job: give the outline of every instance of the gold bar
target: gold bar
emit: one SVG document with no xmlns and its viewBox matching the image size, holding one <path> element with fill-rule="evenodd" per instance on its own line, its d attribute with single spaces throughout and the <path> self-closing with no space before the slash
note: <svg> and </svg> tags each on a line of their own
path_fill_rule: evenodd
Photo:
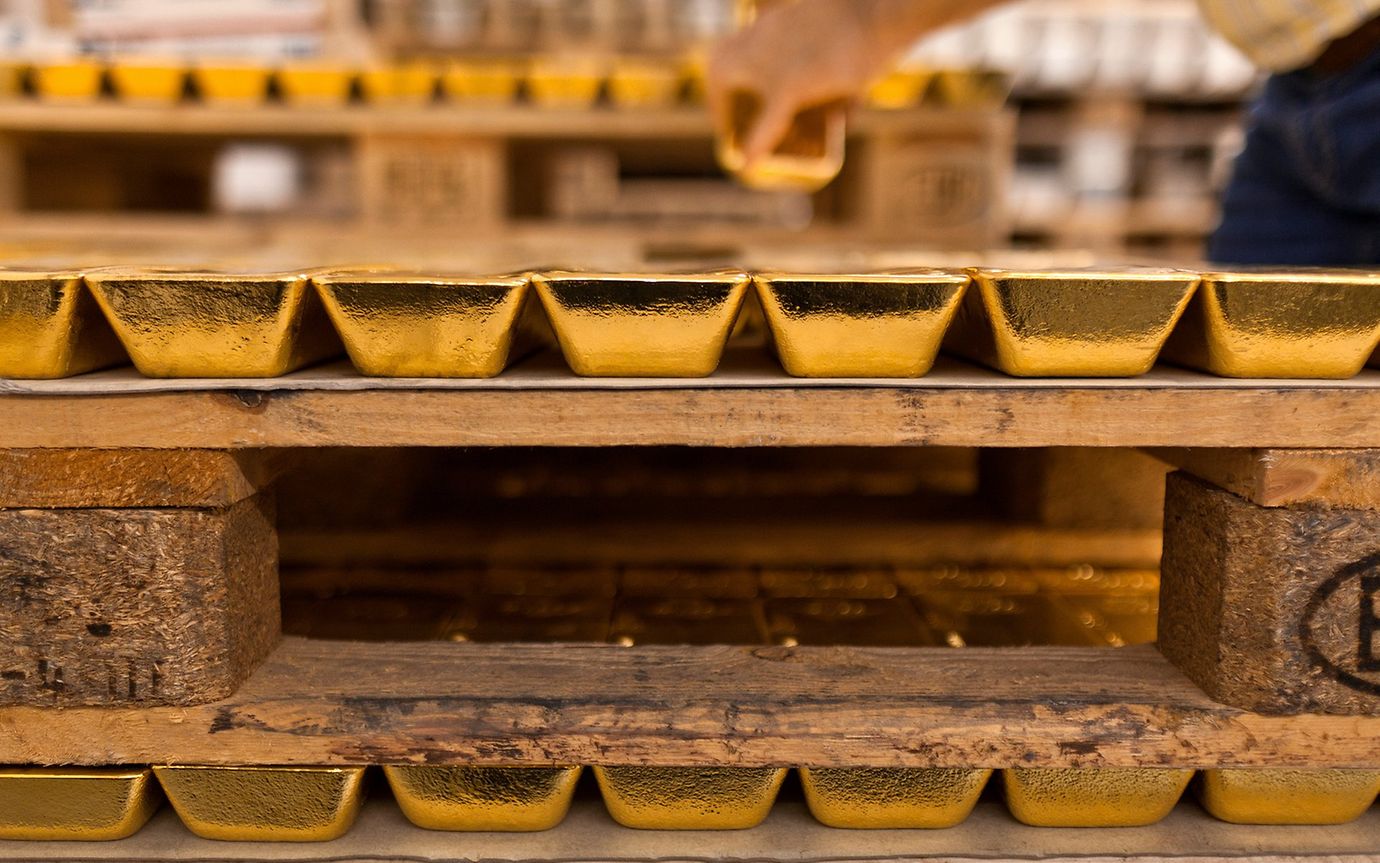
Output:
<svg viewBox="0 0 1380 863">
<path fill-rule="evenodd" d="M 6 768 L 0 770 L 0 840 L 103 841 L 123 839 L 136 833 L 156 811 L 162 796 L 149 768 Z"/>
<path fill-rule="evenodd" d="M 363 802 L 365 768 L 236 767 L 155 766 L 154 771 L 175 810 L 187 828 L 201 838 L 234 841 L 326 841 L 340 837 L 350 829 Z"/>
<path fill-rule="evenodd" d="M 170 104 L 179 101 L 182 97 L 186 80 L 186 71 L 181 64 L 171 60 L 149 59 L 123 59 L 112 66 L 109 72 L 115 90 L 122 101 L 133 103 L 156 104 Z"/>
<path fill-rule="evenodd" d="M 768 629 L 773 642 L 782 644 L 884 646 L 938 646 L 941 640 L 924 622 L 908 599 L 900 598 L 887 600 L 818 598 L 814 599 L 775 599 L 766 601 L 765 606 Z"/>
<path fill-rule="evenodd" d="M 768 642 L 760 604 L 752 600 L 669 597 L 657 599 L 621 599 L 615 608 L 610 629 L 610 640 L 624 645 L 663 644 L 719 644 L 760 645 Z"/>
<path fill-rule="evenodd" d="M 528 301 L 529 277 L 512 275 L 490 277 L 436 276 L 381 270 L 359 270 L 312 275 L 312 279 L 354 365 L 364 375 L 385 377 L 441 377 L 486 378 L 499 374 L 508 364 L 549 340 L 536 303 Z"/>
<path fill-rule="evenodd" d="M 974 290 L 970 289 L 945 342 L 945 349 L 1015 376 L 1040 377 L 1130 377 L 1148 373 L 1199 281 L 1195 274 L 1169 269 L 1128 268 L 1117 271 L 975 269 Z"/>
<path fill-rule="evenodd" d="M 571 55 L 536 56 L 531 62 L 527 77 L 528 94 L 533 102 L 540 106 L 554 108 L 588 108 L 597 101 L 607 73 L 606 63 L 602 58 L 595 56 Z"/>
<path fill-rule="evenodd" d="M 92 101 L 100 96 L 104 66 L 98 61 L 87 59 L 75 59 L 65 62 L 40 64 L 33 67 L 33 79 L 36 91 L 44 99 L 62 101 Z"/>
<path fill-rule="evenodd" d="M 1302 825 L 1336 825 L 1355 820 L 1371 806 L 1380 792 L 1380 771 L 1331 769 L 1215 769 L 1203 771 L 1196 789 L 1200 800 L 1207 811 L 1220 820 L 1241 824 Z"/>
<path fill-rule="evenodd" d="M 897 596 L 897 586 L 889 569 L 873 569 L 861 567 L 818 567 L 797 569 L 763 569 L 758 578 L 764 595 L 775 598 L 819 599 L 830 598 L 887 600 Z"/>
<path fill-rule="evenodd" d="M 358 75 L 361 94 L 366 101 L 373 104 L 400 103 L 416 104 L 429 102 L 435 93 L 437 84 L 437 72 L 429 63 L 415 62 L 378 67 L 372 67 L 361 70 Z"/>
<path fill-rule="evenodd" d="M 787 771 L 783 768 L 706 768 L 596 767 L 594 771 L 610 815 L 622 826 L 640 829 L 678 830 L 723 830 L 751 828 L 761 823 L 768 814 Z"/>
<path fill-rule="evenodd" d="M 874 829 L 946 828 L 962 823 L 972 811 L 992 772 L 988 769 L 914 769 L 890 768 L 825 769 L 800 768 L 800 774 L 808 807 L 815 818 L 827 826 L 839 828 Z"/>
<path fill-rule="evenodd" d="M 1016 819 L 1028 825 L 1040 827 L 1125 827 L 1150 825 L 1161 820 L 1173 809 L 1193 775 L 1192 769 L 1124 768 L 1079 769 L 1036 768 L 1008 768 L 1002 772 L 1008 809 Z"/>
<path fill-rule="evenodd" d="M 568 812 L 582 767 L 480 767 L 462 766 L 438 767 L 384 766 L 384 772 L 404 815 L 415 825 L 426 829 L 458 831 L 528 832 L 548 830 L 558 825 Z"/>
<path fill-rule="evenodd" d="M 942 106 L 966 109 L 997 108 L 1006 102 L 1012 87 L 1011 77 L 999 70 L 967 69 L 950 69 L 935 73 L 931 92 Z"/>
<path fill-rule="evenodd" d="M 533 275 L 531 280 L 553 325 L 566 360 L 578 376 L 673 377 L 705 377 L 717 367 L 751 279 L 741 272 L 724 272 L 696 275 L 643 275 L 557 272 Z"/>
<path fill-rule="evenodd" d="M 632 58 L 620 58 L 615 61 L 608 78 L 609 97 L 614 105 L 623 108 L 650 108 L 671 106 L 680 101 L 686 78 L 681 68 L 669 62 Z"/>
<path fill-rule="evenodd" d="M 268 69 L 260 65 L 229 63 L 202 64 L 193 69 L 192 76 L 197 92 L 205 103 L 229 106 L 247 106 L 261 104 L 267 96 L 270 75 Z"/>
<path fill-rule="evenodd" d="M 762 97 L 747 91 L 737 91 L 729 97 L 728 116 L 723 119 L 716 145 L 716 156 L 720 165 L 748 187 L 767 190 L 817 191 L 830 183 L 842 170 L 846 143 L 846 111 L 843 105 L 834 103 L 802 109 L 796 116 L 787 134 L 770 154 L 751 165 L 747 164 L 744 146 L 752 133 L 762 109 Z"/>
<path fill-rule="evenodd" d="M 277 70 L 277 80 L 281 94 L 288 103 L 299 105 L 326 107 L 342 106 L 349 101 L 354 74 L 343 66 L 321 63 L 303 62 L 283 66 Z"/>
<path fill-rule="evenodd" d="M 657 599 L 680 597 L 707 599 L 752 599 L 758 596 L 758 586 L 755 574 L 749 567 L 721 568 L 671 567 L 648 567 L 630 566 L 623 570 L 619 585 L 620 594 L 625 597 L 643 597 Z"/>
<path fill-rule="evenodd" d="M 277 376 L 336 354 L 340 344 L 306 275 L 296 274 L 235 275 L 215 272 L 147 269 L 110 269 L 88 272 L 86 280 L 140 373 L 150 377 L 183 378 L 209 377 L 254 378 Z"/>
<path fill-rule="evenodd" d="M 54 379 L 78 374 L 126 361 L 125 352 L 79 274 L 51 274 L 19 270 L 0 269 L 0 378 Z"/>
<path fill-rule="evenodd" d="M 945 332 L 956 314 L 970 278 L 961 272 L 936 270 L 862 275 L 831 275 L 767 273 L 754 276 L 754 283 L 775 343 L 777 355 L 788 373 L 800 377 L 919 377 L 931 370 Z"/>
<path fill-rule="evenodd" d="M 922 104 L 935 76 L 932 71 L 925 69 L 906 69 L 895 71 L 872 83 L 867 90 L 866 99 L 869 106 L 884 110 L 901 110 L 915 107 Z"/>
<path fill-rule="evenodd" d="M 520 84 L 526 73 L 526 64 L 517 60 L 491 59 L 452 62 L 441 72 L 441 87 L 446 96 L 452 100 L 492 103 L 510 103 L 516 100 Z"/>
<path fill-rule="evenodd" d="M 472 600 L 470 613 L 453 623 L 445 637 L 454 641 L 503 642 L 604 642 L 608 640 L 612 600 L 604 597 L 554 596 L 481 596 Z"/>
<path fill-rule="evenodd" d="M 1287 270 L 1205 274 L 1200 290 L 1165 349 L 1168 359 L 1225 377 L 1345 379 L 1358 374 L 1380 342 L 1380 272 Z"/>
</svg>

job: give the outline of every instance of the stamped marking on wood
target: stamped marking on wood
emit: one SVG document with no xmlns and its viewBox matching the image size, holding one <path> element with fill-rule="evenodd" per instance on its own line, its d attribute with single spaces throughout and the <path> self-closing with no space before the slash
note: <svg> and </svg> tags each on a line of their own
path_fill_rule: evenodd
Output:
<svg viewBox="0 0 1380 863">
<path fill-rule="evenodd" d="M 1353 690 L 1373 695 L 1380 695 L 1380 555 L 1374 555 L 1342 568 L 1320 585 L 1308 602 L 1299 623 L 1299 637 L 1311 663 L 1334 681 Z M 1357 621 L 1354 636 L 1350 639 L 1325 623 L 1349 619 Z M 1350 607 L 1356 609 L 1355 618 L 1347 613 Z"/>
</svg>

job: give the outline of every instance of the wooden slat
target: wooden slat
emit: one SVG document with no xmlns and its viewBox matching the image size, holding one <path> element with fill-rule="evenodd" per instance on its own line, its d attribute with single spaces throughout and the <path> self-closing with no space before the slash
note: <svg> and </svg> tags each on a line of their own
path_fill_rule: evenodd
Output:
<svg viewBox="0 0 1380 863">
<path fill-rule="evenodd" d="M 129 709 L 0 709 L 0 763 L 134 763 L 279 764 L 428 763 L 545 764 L 987 766 L 991 765 L 1380 767 L 1380 717 L 1257 716 L 1212 702 L 1151 648 L 907 649 L 557 645 L 416 643 L 372 645 L 287 639 L 240 691 L 225 701 L 198 707 Z"/>
<path fill-rule="evenodd" d="M 1170 464 L 1261 506 L 1274 507 L 1308 504 L 1363 509 L 1380 509 L 1380 450 L 1335 450 L 1225 449 L 1190 448 L 1168 450 L 1152 449 L 1152 454 Z"/>
<path fill-rule="evenodd" d="M 202 392 L 98 396 L 0 396 L 0 447 L 75 447 L 220 448 L 332 446 L 496 446 L 689 445 L 734 446 L 853 445 L 1054 446 L 1380 447 L 1380 388 L 1241 386 L 1225 388 L 1035 386 L 1013 381 L 1008 385 L 973 388 L 814 388 L 794 389 L 530 390 Z"/>
<path fill-rule="evenodd" d="M 0 450 L 0 508 L 136 508 L 159 507 L 216 508 L 228 506 L 255 494 L 270 482 L 285 465 L 285 457 L 254 451 L 46 449 Z"/>
</svg>

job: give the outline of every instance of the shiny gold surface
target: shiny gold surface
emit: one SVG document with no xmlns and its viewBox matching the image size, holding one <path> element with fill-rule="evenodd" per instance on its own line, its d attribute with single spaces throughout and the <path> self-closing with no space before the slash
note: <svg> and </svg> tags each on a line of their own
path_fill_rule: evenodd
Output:
<svg viewBox="0 0 1380 863">
<path fill-rule="evenodd" d="M 1342 379 L 1357 375 L 1380 341 L 1380 273 L 1364 272 L 1283 270 L 1270 272 L 1204 274 L 1201 288 L 1166 348 L 1167 358 L 1226 377 Z"/>
<path fill-rule="evenodd" d="M 533 275 L 532 281 L 553 326 L 565 358 L 576 374 L 584 376 L 674 377 L 704 377 L 715 371 L 751 278 L 739 272 L 695 275 L 639 275 L 558 272 Z"/>
<path fill-rule="evenodd" d="M 269 71 L 260 65 L 223 64 L 203 64 L 193 70 L 193 78 L 197 91 L 206 103 L 229 105 L 256 105 L 263 101 L 267 94 Z"/>
<path fill-rule="evenodd" d="M 1372 805 L 1380 791 L 1380 772 L 1363 770 L 1315 769 L 1219 769 L 1202 771 L 1197 788 L 1198 796 L 1205 809 L 1216 818 L 1233 823 L 1248 824 L 1297 824 L 1330 825 L 1346 823 L 1360 816 Z"/>
<path fill-rule="evenodd" d="M 768 814 L 787 771 L 775 768 L 699 768 L 595 767 L 594 771 L 610 815 L 620 824 L 637 829 L 697 830 L 745 829 L 758 825 Z"/>
<path fill-rule="evenodd" d="M 48 379 L 66 377 L 117 363 L 124 359 L 124 352 L 93 298 L 83 285 L 81 277 L 75 274 L 53 275 L 36 272 L 0 269 L 0 378 Z"/>
<path fill-rule="evenodd" d="M 999 107 L 1006 101 L 1011 89 L 1011 78 L 1003 72 L 994 70 L 966 69 L 939 70 L 934 76 L 933 91 L 941 105 L 966 109 Z"/>
<path fill-rule="evenodd" d="M 773 337 L 779 359 L 788 373 L 800 377 L 918 377 L 929 372 L 970 278 L 955 271 L 920 271 L 909 273 L 840 276 L 772 273 L 754 275 L 754 283 Z"/>
<path fill-rule="evenodd" d="M 527 276 L 501 276 L 489 278 L 430 276 L 382 271 L 356 271 L 312 275 L 328 314 L 357 370 L 366 375 L 388 377 L 491 377 L 503 371 L 511 358 L 536 345 L 536 322 L 522 313 L 529 305 Z"/>
<path fill-rule="evenodd" d="M 237 767 L 162 766 L 153 768 L 172 805 L 186 827 L 201 838 L 237 841 L 326 841 L 344 835 L 352 825 L 363 801 L 365 768 Z"/>
<path fill-rule="evenodd" d="M 608 77 L 609 96 L 614 105 L 625 108 L 662 107 L 675 104 L 680 98 L 685 82 L 685 75 L 679 67 L 671 63 L 629 58 L 622 58 L 616 61 Z"/>
<path fill-rule="evenodd" d="M 302 274 L 242 275 L 190 271 L 115 269 L 88 272 L 87 282 L 141 374 L 154 377 L 273 377 L 336 353 L 339 344 L 308 278 Z"/>
<path fill-rule="evenodd" d="M 582 767 L 420 767 L 386 766 L 384 772 L 405 816 L 416 826 L 438 830 L 524 832 L 547 830 L 559 824 L 568 812 Z"/>
<path fill-rule="evenodd" d="M 291 103 L 302 105 L 333 106 L 342 105 L 349 100 L 353 77 L 352 72 L 344 67 L 328 64 L 302 63 L 282 67 L 277 72 L 278 87 L 284 98 Z"/>
<path fill-rule="evenodd" d="M 402 102 L 417 103 L 430 101 L 434 93 L 437 77 L 436 70 L 426 63 L 405 63 L 396 65 L 368 68 L 361 71 L 358 76 L 362 96 L 367 101 L 373 103 Z"/>
<path fill-rule="evenodd" d="M 66 62 L 36 65 L 33 70 L 33 81 L 37 92 L 42 98 L 66 101 L 80 101 L 93 100 L 100 95 L 103 72 L 103 65 L 93 60 L 73 60 Z"/>
<path fill-rule="evenodd" d="M 556 55 L 535 58 L 531 63 L 527 78 L 528 94 L 535 104 L 546 107 L 561 108 L 587 108 L 597 100 L 608 70 L 603 59 L 594 56 Z"/>
<path fill-rule="evenodd" d="M 521 61 L 492 59 L 460 61 L 449 64 L 441 74 L 442 91 L 449 97 L 456 100 L 501 103 L 511 102 L 517 98 L 519 85 L 526 72 L 525 66 Z"/>
<path fill-rule="evenodd" d="M 1117 270 L 1023 270 L 979 269 L 945 342 L 946 349 L 1016 376 L 1047 376 L 1128 377 L 1148 373 L 1199 281 L 1196 274 L 1167 269 L 1130 268 Z"/>
<path fill-rule="evenodd" d="M 903 769 L 891 768 L 817 769 L 801 768 L 800 773 L 808 807 L 815 818 L 829 827 L 885 829 L 923 828 L 944 828 L 958 825 L 971 813 L 992 771 L 987 769 Z"/>
<path fill-rule="evenodd" d="M 843 105 L 834 103 L 806 108 L 797 114 L 786 136 L 769 155 L 751 165 L 747 163 L 743 147 L 753 131 L 762 108 L 762 98 L 750 92 L 740 91 L 730 95 L 729 117 L 723 118 L 716 146 L 716 154 L 720 165 L 749 187 L 760 189 L 780 189 L 815 191 L 829 184 L 842 169 L 845 154 L 846 114 Z"/>
<path fill-rule="evenodd" d="M 161 795 L 149 769 L 140 768 L 79 769 L 74 768 L 0 768 L 0 840 L 104 841 L 121 839 L 134 834 L 147 822 L 159 805 Z"/>
<path fill-rule="evenodd" d="M 868 104 L 876 108 L 887 110 L 898 110 L 914 107 L 923 101 L 934 77 L 934 73 L 928 70 L 918 69 L 908 69 L 895 71 L 876 81 L 868 88 L 866 96 Z"/>
<path fill-rule="evenodd" d="M 182 66 L 174 61 L 147 61 L 121 60 L 109 70 L 115 91 L 123 101 L 156 104 L 167 104 L 176 102 L 182 97 L 186 75 Z"/>
<path fill-rule="evenodd" d="M 1013 816 L 1026 825 L 1045 827 L 1119 827 L 1142 826 L 1158 822 L 1172 810 L 1193 775 L 1193 770 L 1140 768 L 1059 769 L 1010 768 L 1002 771 L 1007 804 Z"/>
</svg>

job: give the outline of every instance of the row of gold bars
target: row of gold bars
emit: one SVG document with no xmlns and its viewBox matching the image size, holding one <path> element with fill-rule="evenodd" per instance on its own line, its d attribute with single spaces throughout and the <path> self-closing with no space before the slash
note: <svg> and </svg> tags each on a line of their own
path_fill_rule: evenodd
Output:
<svg viewBox="0 0 1380 863">
<path fill-rule="evenodd" d="M 348 832 L 364 800 L 368 768 L 156 766 L 152 768 L 57 769 L 15 768 L 0 770 L 0 840 L 115 840 L 135 834 L 166 798 L 187 828 L 204 839 L 249 841 L 327 841 Z M 546 830 L 559 825 L 570 808 L 582 767 L 385 766 L 382 770 L 404 815 L 416 826 L 435 830 L 517 832 Z M 680 767 L 593 767 L 609 815 L 624 827 L 667 830 L 749 829 L 766 818 L 789 771 L 785 768 Z M 808 810 L 824 825 L 842 828 L 944 828 L 959 824 L 969 816 L 994 771 L 989 769 L 799 768 Z M 1156 823 L 1174 808 L 1196 773 L 1188 769 L 1138 768 L 1111 769 L 1009 768 L 999 772 L 1008 810 L 1019 822 L 1038 827 L 1131 827 Z M 1373 804 L 1380 789 L 1380 770 L 1213 769 L 1201 771 L 1195 786 L 1199 801 L 1216 819 L 1245 824 L 1339 824 L 1355 819 Z"/>
<path fill-rule="evenodd" d="M 1357 271 L 1292 271 L 1205 273 L 1147 268 L 1072 270 L 936 269 L 859 274 L 718 271 L 689 274 L 634 274 L 561 271 L 485 277 L 370 269 L 244 274 L 147 268 L 100 268 L 82 272 L 0 271 L 0 378 L 59 378 L 131 360 L 141 374 L 158 378 L 273 377 L 334 356 L 343 348 L 362 375 L 392 377 L 491 377 L 554 335 L 571 370 L 584 377 L 703 377 L 715 372 L 734 328 L 759 309 L 780 362 L 791 376 L 835 378 L 919 377 L 929 373 L 941 348 L 1013 375 L 1041 377 L 1131 377 L 1149 372 L 1163 351 L 1173 362 L 1225 376 L 1252 378 L 1349 378 L 1359 373 L 1380 344 L 1380 273 Z"/>
</svg>

